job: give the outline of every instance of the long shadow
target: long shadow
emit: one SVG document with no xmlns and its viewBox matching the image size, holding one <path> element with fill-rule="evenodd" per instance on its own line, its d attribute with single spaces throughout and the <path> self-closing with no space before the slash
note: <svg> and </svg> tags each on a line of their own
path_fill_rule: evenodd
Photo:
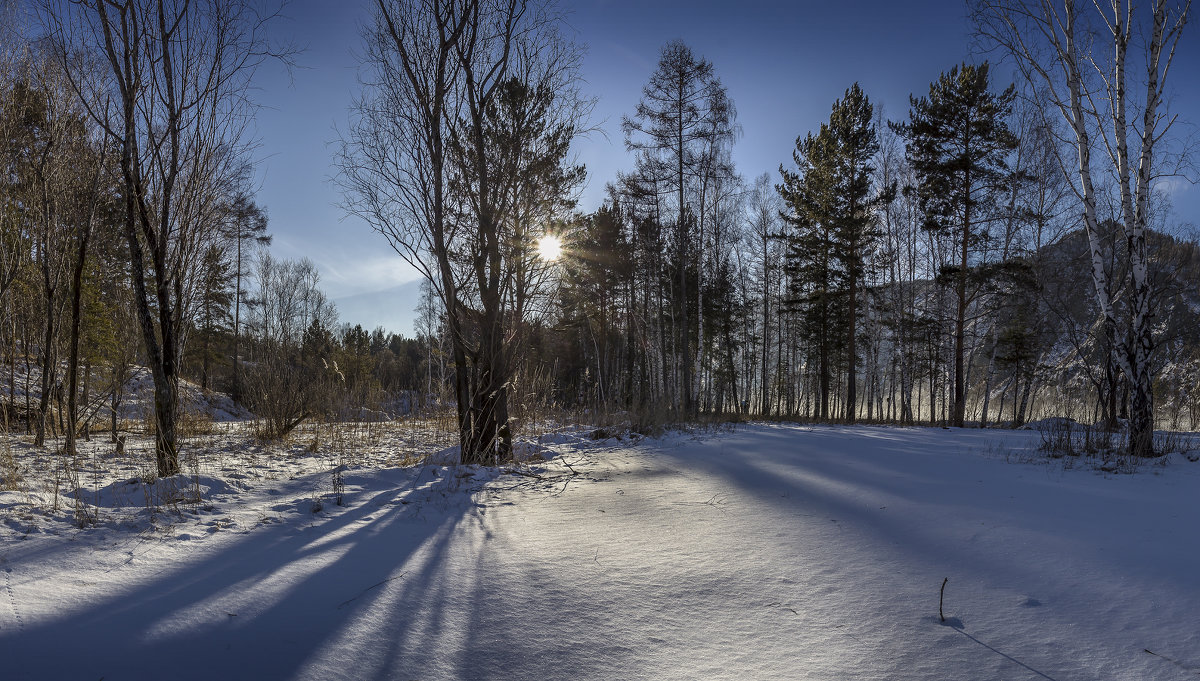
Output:
<svg viewBox="0 0 1200 681">
<path fill-rule="evenodd" d="M 960 471 L 947 472 L 936 466 L 924 466 L 917 474 L 904 468 L 905 456 L 892 461 L 877 454 L 853 456 L 852 447 L 825 450 L 837 440 L 846 440 L 835 430 L 798 433 L 790 429 L 754 430 L 698 445 L 711 448 L 706 452 L 696 452 L 696 447 L 659 449 L 660 461 L 686 471 L 698 471 L 713 477 L 714 484 L 728 484 L 747 497 L 821 522 L 825 515 L 840 519 L 842 527 L 853 527 L 870 541 L 858 545 L 876 555 L 903 555 L 914 564 L 934 567 L 943 562 L 1016 584 L 1043 583 L 1046 577 L 1034 566 L 994 546 L 977 550 L 963 541 L 947 541 L 946 534 L 913 519 L 878 507 L 887 504 L 911 503 L 935 510 L 930 514 L 936 524 L 940 506 L 947 523 L 959 522 L 961 509 L 971 507 L 982 508 L 979 516 L 1051 538 L 1055 524 L 1031 526 L 1029 509 L 1008 500 L 1008 490 L 988 490 L 989 486 L 971 487 Z M 961 633 L 975 643 L 1043 678 L 1053 677 L 959 629 Z M 1115 491 L 1071 488 L 1071 494 L 1091 497 L 1087 504 L 1098 506 Z M 920 437 L 902 447 L 917 452 L 936 443 L 936 438 Z M 1074 596 L 1083 603 L 1092 599 L 1077 592 Z M 762 443 L 779 443 L 775 451 L 764 447 Z"/>
<path fill-rule="evenodd" d="M 985 571 L 997 568 L 991 558 L 963 551 L 961 545 L 949 545 L 935 532 L 885 507 L 898 503 L 919 502 L 922 506 L 945 507 L 947 520 L 954 521 L 958 492 L 946 499 L 947 484 L 933 477 L 915 474 L 876 456 L 867 462 L 844 451 L 825 453 L 828 446 L 844 442 L 849 435 L 836 428 L 801 429 L 773 427 L 746 433 L 752 442 L 741 441 L 742 432 L 699 446 L 716 447 L 723 455 L 695 455 L 694 447 L 678 452 L 666 448 L 658 453 L 662 458 L 686 471 L 701 472 L 720 484 L 730 484 L 749 497 L 803 519 L 811 517 L 817 524 L 826 525 L 832 520 L 866 535 L 871 542 L 863 546 L 879 555 L 902 554 L 921 564 L 936 564 L 944 559 Z M 763 442 L 779 442 L 779 448 L 773 451 L 762 446 Z M 922 443 L 903 442 L 903 448 L 918 448 Z M 1012 563 L 1006 566 L 1015 571 L 1026 569 Z"/>
<path fill-rule="evenodd" d="M 1054 527 L 1066 538 L 1096 531 L 1095 509 L 1120 508 L 1121 486 L 1071 485 L 1066 488 L 1081 502 L 1063 509 L 1058 485 L 1044 489 L 1045 481 L 995 461 L 999 473 L 1024 477 L 1000 486 L 976 479 L 976 458 L 939 455 L 915 470 L 908 467 L 913 459 L 863 451 L 858 442 L 883 439 L 891 441 L 887 449 L 920 454 L 986 443 L 986 434 L 979 434 L 979 443 L 971 443 L 976 433 L 962 433 L 951 439 L 941 438 L 937 429 L 856 428 L 853 432 L 844 427 L 829 426 L 809 428 L 780 427 L 752 428 L 698 446 L 722 448 L 730 456 L 690 455 L 694 447 L 679 452 L 664 448 L 658 453 L 684 470 L 699 470 L 734 485 L 747 494 L 773 504 L 806 509 L 819 508 L 841 518 L 860 520 L 860 528 L 873 534 L 883 546 L 893 545 L 902 536 L 910 552 L 926 559 L 954 552 L 955 558 L 982 569 L 995 569 L 995 564 L 972 551 L 964 552 L 962 544 L 948 544 L 935 533 L 878 507 L 905 502 L 939 510 L 947 523 L 960 521 L 963 508 L 978 509 L 991 525 L 1011 526 L 1050 538 Z M 1014 576 L 1036 577 L 1032 567 L 1010 559 L 1004 564 Z M 1055 518 L 1055 523 L 1031 525 L 1031 508 L 1042 507 Z M 1111 552 L 1102 559 L 1115 570 L 1126 569 L 1121 552 Z M 761 445 L 778 441 L 778 449 L 772 451 Z M 1014 491 L 1023 495 L 1018 502 L 1009 496 Z"/>
<path fill-rule="evenodd" d="M 637 610 L 635 602 L 625 602 L 614 612 L 609 586 L 565 579 L 564 574 L 574 574 L 570 567 L 561 572 L 551 562 L 503 562 L 493 558 L 518 555 L 503 545 L 495 552 L 481 551 L 474 554 L 474 573 L 480 577 L 471 583 L 470 611 L 461 618 L 463 642 L 444 663 L 445 678 L 467 681 L 502 681 L 514 678 L 537 679 L 648 679 L 646 653 L 621 622 L 612 620 L 613 616 L 628 617 Z M 570 548 L 578 549 L 579 537 L 562 537 Z M 506 581 L 504 590 L 498 593 L 492 582 L 495 577 Z M 523 613 L 524 606 L 536 613 L 548 613 L 548 620 Z M 517 604 L 504 600 L 518 597 Z M 523 592 L 515 584 L 527 587 Z"/>
<path fill-rule="evenodd" d="M 398 584 L 431 580 L 429 571 L 409 575 L 401 569 L 418 553 L 439 555 L 472 504 L 452 502 L 442 509 L 431 503 L 398 503 L 414 490 L 387 490 L 308 529 L 287 525 L 256 529 L 234 543 L 182 567 L 167 565 L 154 577 L 77 612 L 66 605 L 61 617 L 0 635 L 0 654 L 7 679 L 99 678 L 132 679 L 294 678 L 313 656 L 339 637 L 350 636 L 375 603 Z M 405 619 L 402 611 L 388 617 L 394 623 Z M 402 640 L 384 635 L 380 640 Z"/>
<path fill-rule="evenodd" d="M 1036 675 L 1049 681 L 1056 681 L 1054 678 L 1003 652 L 991 646 L 968 633 L 961 628 L 956 628 L 958 632 L 967 638 L 998 655 L 1023 668 Z"/>
</svg>

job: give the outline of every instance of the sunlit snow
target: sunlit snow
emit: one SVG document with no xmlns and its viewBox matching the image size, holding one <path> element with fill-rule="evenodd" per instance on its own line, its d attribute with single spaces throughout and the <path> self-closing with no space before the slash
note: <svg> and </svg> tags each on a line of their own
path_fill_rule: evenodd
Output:
<svg viewBox="0 0 1200 681">
<path fill-rule="evenodd" d="M 206 478 L 212 499 L 166 523 L 20 534 L 18 522 L 3 525 L 0 646 L 4 679 L 1182 679 L 1200 671 L 1200 545 L 1200 465 L 1177 455 L 1131 474 L 1114 475 L 1035 457 L 1038 433 L 753 424 L 728 432 L 592 442 L 584 430 L 555 434 L 538 445 L 552 459 L 511 469 L 435 465 L 346 471 L 346 506 L 327 503 L 313 513 L 313 498 L 327 472 L 224 486 Z M 938 589 L 946 577 L 945 623 L 938 616 Z"/>
</svg>

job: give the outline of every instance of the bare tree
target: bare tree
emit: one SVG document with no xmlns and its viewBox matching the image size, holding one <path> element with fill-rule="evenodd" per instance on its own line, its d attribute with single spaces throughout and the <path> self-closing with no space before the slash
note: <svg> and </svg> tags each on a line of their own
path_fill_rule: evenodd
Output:
<svg viewBox="0 0 1200 681">
<path fill-rule="evenodd" d="M 759 339 L 761 346 L 761 378 L 759 404 L 759 414 L 766 415 L 770 414 L 771 396 L 769 375 L 771 355 L 770 348 L 773 288 L 772 276 L 780 269 L 779 241 L 782 232 L 779 216 L 782 206 L 769 174 L 764 174 L 756 178 L 752 191 L 749 206 L 750 229 L 753 237 L 753 245 L 760 270 L 758 274 L 761 293 L 761 335 Z M 776 307 L 775 316 L 780 316 Z"/>
<path fill-rule="evenodd" d="M 341 375 L 331 355 L 333 330 L 338 322 L 336 308 L 318 287 L 319 273 L 311 260 L 280 261 L 263 252 L 258 259 L 255 277 L 258 287 L 255 297 L 257 303 L 248 318 L 247 325 L 257 350 L 253 364 L 247 371 L 245 397 L 252 409 L 266 421 L 263 434 L 272 437 L 283 437 L 307 418 L 326 412 L 329 404 L 331 380 Z"/>
<path fill-rule="evenodd" d="M 443 301 L 456 371 L 454 388 L 461 442 L 468 442 L 466 354 L 462 338 L 463 315 L 459 301 L 458 282 L 451 267 L 448 244 L 454 240 L 458 226 L 447 220 L 447 129 L 457 114 L 453 97 L 460 70 L 454 50 L 470 18 L 465 3 L 436 0 L 377 0 L 374 22 L 365 35 L 365 59 L 371 74 L 363 81 L 364 95 L 354 106 L 355 117 L 339 156 L 348 211 L 361 216 L 386 238 L 400 256 L 423 273 Z"/>
<path fill-rule="evenodd" d="M 231 193 L 247 150 L 245 134 L 248 89 L 257 66 L 270 55 L 264 30 L 272 15 L 262 15 L 251 0 L 42 0 L 37 11 L 52 45 L 65 62 L 70 54 L 96 55 L 106 66 L 100 78 L 83 69 L 72 74 L 73 84 L 92 117 L 119 152 L 124 187 L 125 237 L 129 246 L 135 302 L 146 355 L 155 384 L 155 445 L 158 475 L 166 476 L 179 472 L 177 426 L 179 370 L 195 270 L 217 218 L 219 199 Z"/>
<path fill-rule="evenodd" d="M 455 391 L 463 461 L 480 462 L 511 456 L 507 401 L 514 373 L 512 342 L 532 279 L 523 278 L 521 265 L 528 252 L 521 235 L 531 233 L 530 219 L 541 220 L 555 193 L 572 184 L 573 171 L 564 168 L 566 147 L 577 132 L 580 107 L 572 105 L 571 75 L 577 70 L 578 52 L 555 32 L 560 20 L 549 5 L 523 0 L 377 0 L 374 23 L 366 33 L 366 61 L 370 71 L 363 98 L 354 107 L 356 117 L 339 154 L 348 211 L 361 216 L 388 239 L 396 252 L 425 275 L 443 301 L 455 368 Z"/>
<path fill-rule="evenodd" d="M 1130 449 L 1137 456 L 1153 456 L 1153 311 L 1146 241 L 1153 185 L 1162 175 L 1163 142 L 1176 119 L 1166 113 L 1166 83 L 1191 5 L 1190 0 L 1151 0 L 1141 12 L 1131 0 L 1087 3 L 1076 0 L 977 0 L 972 10 L 980 35 L 1012 56 L 1024 78 L 1067 123 L 1078 170 L 1078 183 L 1074 188 L 1080 200 L 1091 253 L 1093 283 L 1105 335 L 1114 351 L 1111 361 L 1118 365 L 1131 387 Z M 1105 266 L 1097 186 L 1107 175 L 1116 185 L 1128 269 L 1127 282 L 1130 328 L 1123 341 L 1118 340 L 1117 315 Z M 1144 61 L 1138 66 L 1130 64 L 1130 48 L 1140 46 Z M 1092 154 L 1102 155 L 1107 163 L 1102 170 Z M 1140 96 L 1131 85 L 1140 81 L 1145 87 Z"/>
<path fill-rule="evenodd" d="M 246 295 L 243 279 L 246 275 L 247 264 L 251 251 L 256 247 L 266 247 L 272 242 L 272 236 L 266 233 L 268 219 L 265 209 L 256 205 L 248 191 L 239 191 L 226 208 L 225 236 L 232 242 L 232 253 L 234 281 L 233 304 L 234 308 L 233 321 L 232 395 L 235 402 L 242 398 L 240 347 L 242 319 L 241 312 Z"/>
</svg>

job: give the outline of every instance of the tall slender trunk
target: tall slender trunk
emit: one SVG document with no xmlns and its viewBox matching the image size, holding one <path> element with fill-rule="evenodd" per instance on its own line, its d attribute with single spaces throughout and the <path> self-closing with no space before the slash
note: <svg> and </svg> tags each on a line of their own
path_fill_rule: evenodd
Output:
<svg viewBox="0 0 1200 681">
<path fill-rule="evenodd" d="M 770 272 L 769 261 L 769 246 L 768 237 L 764 232 L 763 241 L 763 290 L 762 313 L 762 334 L 761 339 L 762 347 L 761 370 L 761 393 L 759 409 L 759 414 L 766 415 L 770 413 L 770 392 L 769 377 L 770 355 L 770 324 L 769 320 L 770 294 L 769 276 Z"/>
<path fill-rule="evenodd" d="M 240 308 L 242 292 L 241 286 L 242 270 L 242 251 L 243 229 L 239 223 L 236 244 L 235 299 L 235 308 L 233 334 L 232 371 L 232 397 L 235 402 L 240 402 L 242 398 L 240 379 Z"/>
<path fill-rule="evenodd" d="M 77 397 L 82 288 L 88 245 L 92 228 L 92 217 L 88 218 L 80 235 L 72 281 L 72 301 L 70 343 L 68 374 L 68 398 L 66 430 L 65 453 L 69 456 L 74 456 L 76 452 L 76 431 L 78 419 Z"/>
<path fill-rule="evenodd" d="M 677 189 L 678 211 L 677 237 L 679 248 L 679 306 L 680 316 L 678 325 L 680 342 L 680 383 L 679 390 L 682 394 L 682 409 L 685 417 L 691 417 L 694 413 L 692 398 L 692 368 L 691 364 L 687 277 L 688 263 L 688 226 L 685 199 L 684 152 L 684 91 L 685 83 L 681 78 L 678 85 L 677 150 Z"/>
<path fill-rule="evenodd" d="M 23 388 L 25 416 L 25 431 L 27 435 L 32 432 L 33 423 L 31 402 L 32 384 L 30 352 L 30 343 L 29 330 L 32 325 L 23 325 L 22 340 L 22 351 L 25 372 L 24 375 Z"/>
<path fill-rule="evenodd" d="M 9 353 L 8 398 L 5 427 L 6 431 L 11 427 L 10 414 L 16 412 L 15 385 L 15 374 L 17 358 L 16 347 L 16 316 L 14 307 L 10 299 L 6 307 L 9 314 Z"/>
<path fill-rule="evenodd" d="M 981 429 L 988 427 L 989 413 L 990 395 L 995 372 L 995 365 L 997 353 L 996 346 L 993 341 L 993 346 L 985 376 L 980 424 Z M 989 339 L 993 335 L 989 332 Z"/>
<path fill-rule="evenodd" d="M 969 167 L 964 178 L 965 191 L 963 228 L 957 288 L 957 312 L 955 322 L 954 343 L 954 399 L 951 417 L 951 424 L 956 427 L 963 427 L 965 423 L 966 385 L 964 372 L 965 368 L 965 335 L 967 300 L 967 270 L 969 262 L 969 247 L 971 235 L 971 177 Z M 969 137 L 964 144 L 964 148 L 971 148 Z"/>
<path fill-rule="evenodd" d="M 854 423 L 856 419 L 857 401 L 857 386 L 856 363 L 857 358 L 856 337 L 857 298 L 858 276 L 852 255 L 852 261 L 849 268 L 847 324 L 846 344 L 847 360 L 847 372 L 845 406 L 845 422 Z M 850 252 L 855 254 L 857 245 L 851 240 Z"/>
<path fill-rule="evenodd" d="M 1035 380 L 1032 370 L 1026 378 L 1024 387 L 1021 392 L 1016 415 L 1014 422 L 1014 427 L 1020 427 L 1025 423 L 1027 411 L 1031 394 Z"/>
<path fill-rule="evenodd" d="M 36 418 L 35 446 L 43 446 L 45 442 L 50 401 L 55 385 L 57 362 L 54 353 L 55 319 L 54 308 L 55 288 L 50 285 L 49 264 L 43 266 L 45 289 L 45 296 L 43 345 L 41 349 L 41 364 L 40 388 L 41 392 L 38 403 Z"/>
</svg>

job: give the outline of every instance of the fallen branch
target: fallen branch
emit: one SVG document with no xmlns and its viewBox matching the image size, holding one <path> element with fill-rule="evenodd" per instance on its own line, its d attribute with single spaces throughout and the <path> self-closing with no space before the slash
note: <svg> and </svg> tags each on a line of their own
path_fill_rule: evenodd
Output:
<svg viewBox="0 0 1200 681">
<path fill-rule="evenodd" d="M 546 478 L 542 476 L 532 473 L 522 471 L 515 469 L 509 469 L 504 472 L 511 474 L 518 475 L 533 478 L 539 480 L 545 480 Z"/>
</svg>

